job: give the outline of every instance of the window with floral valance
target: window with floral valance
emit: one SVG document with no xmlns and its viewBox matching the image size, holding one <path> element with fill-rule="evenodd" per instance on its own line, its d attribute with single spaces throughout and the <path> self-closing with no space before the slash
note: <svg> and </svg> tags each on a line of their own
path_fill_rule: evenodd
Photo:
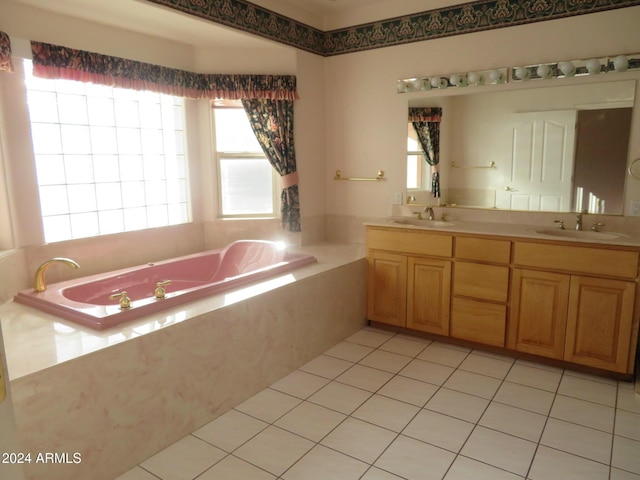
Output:
<svg viewBox="0 0 640 480">
<path fill-rule="evenodd" d="M 423 151 L 426 162 L 431 166 L 432 172 L 432 192 L 433 196 L 439 198 L 440 194 L 439 152 L 440 142 L 439 138 L 440 124 L 442 117 L 442 108 L 417 108 L 409 108 L 408 120 L 413 126 L 417 134 L 419 142 Z"/>
<path fill-rule="evenodd" d="M 39 42 L 31 42 L 33 61 L 33 75 L 42 78 L 72 80 L 137 90 L 146 90 L 158 93 L 195 99 L 219 99 L 252 101 L 247 113 L 253 123 L 264 121 L 263 131 L 271 131 L 277 122 L 278 136 L 272 141 L 279 146 L 285 138 L 293 137 L 293 101 L 297 99 L 296 77 L 291 75 L 204 74 L 176 69 Z M 261 142 L 269 161 L 283 179 L 282 190 L 282 226 L 292 232 L 300 231 L 300 215 L 295 156 L 292 139 L 287 144 L 286 155 L 280 155 L 280 149 L 273 150 L 271 144 Z M 263 111 L 287 111 L 283 120 L 271 114 L 263 115 Z M 256 133 L 260 141 L 265 135 Z"/>
</svg>

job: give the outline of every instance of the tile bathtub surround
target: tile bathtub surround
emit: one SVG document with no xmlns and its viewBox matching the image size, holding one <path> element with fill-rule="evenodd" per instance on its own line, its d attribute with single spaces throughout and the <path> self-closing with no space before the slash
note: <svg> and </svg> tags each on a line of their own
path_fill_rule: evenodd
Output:
<svg viewBox="0 0 640 480">
<path fill-rule="evenodd" d="M 496 480 L 640 480 L 640 398 L 627 383 L 556 368 L 366 327 L 239 405 L 117 478 L 117 480 L 199 480 L 268 479 L 297 480 L 334 479 L 391 480 L 395 479 Z"/>
<path fill-rule="evenodd" d="M 226 458 L 225 448 L 199 445 L 200 440 L 190 438 L 179 444 L 175 442 L 290 373 L 364 326 L 364 259 L 337 259 L 339 246 L 324 245 L 316 249 L 319 256 L 332 254 L 332 265 L 322 261 L 301 273 L 295 281 L 246 298 L 225 303 L 218 297 L 194 302 L 184 306 L 184 319 L 168 326 L 136 324 L 133 337 L 114 339 L 115 344 L 102 345 L 103 336 L 67 329 L 54 331 L 56 324 L 49 318 L 39 318 L 19 305 L 0 306 L 0 314 L 10 341 L 16 341 L 32 323 L 40 335 L 38 344 L 29 349 L 10 348 L 7 352 L 8 361 L 28 363 L 35 350 L 48 367 L 27 372 L 29 365 L 13 368 L 11 383 L 18 431 L 24 452 L 78 452 L 83 456 L 80 464 L 28 465 L 26 471 L 29 480 L 111 480 L 168 445 L 176 452 L 187 452 L 195 463 L 188 469 L 182 469 L 174 475 L 195 475 L 199 473 L 198 459 L 203 456 L 224 461 L 219 468 L 235 469 L 237 462 Z M 293 434 L 274 426 L 272 439 L 286 445 Z M 323 411 L 308 411 L 319 419 L 305 434 L 323 435 L 316 425 L 324 422 Z M 249 401 L 246 406 L 274 421 L 260 403 Z M 299 388 L 294 376 L 289 379 L 293 389 Z M 298 401 L 292 396 L 293 402 L 281 404 L 290 408 Z M 48 319 L 50 325 L 48 337 L 44 327 Z M 272 468 L 284 468 L 281 459 Z M 21 323 L 22 329 L 9 328 L 15 323 Z M 260 458 L 266 452 L 250 452 Z M 71 342 L 64 342 L 65 335 L 72 338 Z M 297 422 L 293 416 L 283 421 Z M 156 468 L 167 466 L 160 460 Z M 237 440 L 226 438 L 231 446 Z M 342 418 L 332 415 L 335 423 Z"/>
</svg>

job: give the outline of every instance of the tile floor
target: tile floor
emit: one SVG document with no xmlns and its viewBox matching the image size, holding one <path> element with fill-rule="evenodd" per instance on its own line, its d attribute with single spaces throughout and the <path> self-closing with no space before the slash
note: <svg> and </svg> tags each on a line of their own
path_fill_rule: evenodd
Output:
<svg viewBox="0 0 640 480">
<path fill-rule="evenodd" d="M 631 383 L 620 382 L 403 335 L 365 328 L 278 382 L 119 477 L 117 480 L 268 480 L 273 479 L 296 480 L 394 480 L 401 479 L 490 480 L 542 479 L 565 480 L 640 480 L 640 395 L 635 395 Z"/>
</svg>

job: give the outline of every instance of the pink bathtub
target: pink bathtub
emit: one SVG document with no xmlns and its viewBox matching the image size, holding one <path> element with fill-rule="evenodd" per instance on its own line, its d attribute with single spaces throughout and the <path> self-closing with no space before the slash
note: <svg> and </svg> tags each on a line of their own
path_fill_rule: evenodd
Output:
<svg viewBox="0 0 640 480">
<path fill-rule="evenodd" d="M 145 265 L 48 285 L 46 291 L 38 293 L 31 290 L 20 291 L 15 297 L 15 301 L 95 329 L 101 330 L 191 301 L 253 282 L 276 276 L 316 261 L 314 256 L 290 253 L 276 243 L 264 241 L 241 240 L 233 243 L 222 249 L 209 251 Z M 125 291 L 131 300 L 131 308 L 121 310 L 118 299 L 108 299 L 112 295 Z M 172 282 L 164 287 L 166 293 L 164 298 L 158 300 L 154 295 L 158 282 Z"/>
</svg>

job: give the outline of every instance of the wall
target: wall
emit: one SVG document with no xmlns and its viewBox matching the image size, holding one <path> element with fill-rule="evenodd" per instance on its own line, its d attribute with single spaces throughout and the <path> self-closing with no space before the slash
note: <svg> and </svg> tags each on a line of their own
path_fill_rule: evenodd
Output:
<svg viewBox="0 0 640 480">
<path fill-rule="evenodd" d="M 397 95 L 395 87 L 397 79 L 486 69 L 557 60 L 587 58 L 640 51 L 640 37 L 637 32 L 637 19 L 640 15 L 640 6 L 613 11 L 434 40 L 327 58 L 326 63 L 326 81 L 327 170 L 325 178 L 327 190 L 328 237 L 333 240 L 350 239 L 362 240 L 362 219 L 390 215 L 395 193 L 405 190 L 406 109 L 409 100 L 423 93 Z M 384 169 L 386 181 L 378 182 L 336 182 L 331 179 L 336 169 L 342 170 L 346 176 L 372 176 L 377 170 Z M 631 159 L 640 156 L 640 116 L 636 106 L 633 116 L 629 155 Z M 640 183 L 632 181 L 627 190 L 627 200 L 640 197 Z M 637 79 L 640 75 L 628 73 Z M 637 85 L 636 98 L 640 98 Z"/>
</svg>

